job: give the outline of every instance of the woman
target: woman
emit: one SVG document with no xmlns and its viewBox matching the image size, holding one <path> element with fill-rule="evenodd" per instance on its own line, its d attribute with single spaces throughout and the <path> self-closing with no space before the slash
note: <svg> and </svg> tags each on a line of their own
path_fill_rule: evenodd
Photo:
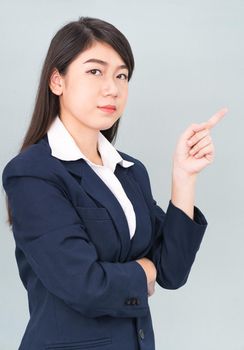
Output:
<svg viewBox="0 0 244 350">
<path fill-rule="evenodd" d="M 21 279 L 28 293 L 30 317 L 19 350 L 67 349 L 93 349 L 116 350 L 155 349 L 153 329 L 148 300 L 154 292 L 155 281 L 164 288 L 175 289 L 185 284 L 207 225 L 205 217 L 194 204 L 196 175 L 214 159 L 214 149 L 209 130 L 222 118 L 227 110 L 222 110 L 205 123 L 192 125 L 181 135 L 174 154 L 172 174 L 172 195 L 165 213 L 153 198 L 147 171 L 143 163 L 129 155 L 115 149 L 112 143 L 116 136 L 120 119 L 125 107 L 128 91 L 128 82 L 132 75 L 134 64 L 133 55 L 128 41 L 120 31 L 110 24 L 98 19 L 84 17 L 66 25 L 58 31 L 51 42 L 43 68 L 35 106 L 31 122 L 20 151 L 4 168 L 2 179 L 8 202 L 9 223 L 12 227 L 16 245 L 16 258 Z"/>
</svg>

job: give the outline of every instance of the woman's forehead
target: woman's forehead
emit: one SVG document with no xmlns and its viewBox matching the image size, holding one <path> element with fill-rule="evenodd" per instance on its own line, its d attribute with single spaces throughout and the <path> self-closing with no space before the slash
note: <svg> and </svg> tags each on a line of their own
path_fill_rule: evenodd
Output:
<svg viewBox="0 0 244 350">
<path fill-rule="evenodd" d="M 109 65 L 118 66 L 125 66 L 120 68 L 126 68 L 125 62 L 124 62 L 119 54 L 113 47 L 106 43 L 102 42 L 98 42 L 96 41 L 88 48 L 82 52 L 77 56 L 77 59 L 83 64 L 87 64 L 91 62 L 96 62 L 102 64 L 104 61 L 104 65 L 111 64 Z"/>
</svg>

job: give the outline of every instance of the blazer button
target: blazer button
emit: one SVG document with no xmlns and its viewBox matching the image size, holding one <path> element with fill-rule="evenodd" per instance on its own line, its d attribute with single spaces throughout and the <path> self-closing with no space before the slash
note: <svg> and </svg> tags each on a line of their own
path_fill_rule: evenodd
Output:
<svg viewBox="0 0 244 350">
<path fill-rule="evenodd" d="M 139 305 L 140 303 L 140 301 L 137 297 L 136 299 L 136 304 Z"/>
<path fill-rule="evenodd" d="M 137 304 L 137 299 L 136 298 L 132 298 L 131 302 L 133 305 Z"/>
<path fill-rule="evenodd" d="M 129 297 L 125 302 L 125 304 L 130 305 L 131 305 L 131 299 Z"/>
<path fill-rule="evenodd" d="M 143 329 L 139 329 L 139 333 L 138 331 L 140 339 L 144 339 L 145 336 L 144 333 Z"/>
</svg>

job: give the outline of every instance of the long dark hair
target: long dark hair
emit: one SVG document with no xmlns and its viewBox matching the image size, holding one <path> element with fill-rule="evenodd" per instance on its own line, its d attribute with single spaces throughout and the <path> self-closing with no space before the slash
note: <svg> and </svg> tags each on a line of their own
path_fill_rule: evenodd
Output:
<svg viewBox="0 0 244 350">
<path fill-rule="evenodd" d="M 128 81 L 131 78 L 134 67 L 134 57 L 129 43 L 125 36 L 115 27 L 111 24 L 100 19 L 88 17 L 80 17 L 79 20 L 70 22 L 61 28 L 52 39 L 43 66 L 42 70 L 34 108 L 30 124 L 24 137 L 23 143 L 19 151 L 19 153 L 31 145 L 37 143 L 47 132 L 52 122 L 60 111 L 59 97 L 53 93 L 49 87 L 49 83 L 52 72 L 56 68 L 60 74 L 65 75 L 68 67 L 77 56 L 82 52 L 91 47 L 94 42 L 103 42 L 108 44 L 117 52 L 128 67 Z M 112 143 L 116 139 L 120 118 L 108 130 L 101 130 L 102 134 Z M 12 218 L 11 211 L 7 196 L 6 201 L 8 216 L 7 224 L 12 225 Z"/>
</svg>

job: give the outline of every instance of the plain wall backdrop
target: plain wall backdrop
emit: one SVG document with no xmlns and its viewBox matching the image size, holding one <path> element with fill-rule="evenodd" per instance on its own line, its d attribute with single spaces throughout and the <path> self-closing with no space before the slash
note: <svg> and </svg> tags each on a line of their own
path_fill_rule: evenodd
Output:
<svg viewBox="0 0 244 350">
<path fill-rule="evenodd" d="M 244 78 L 244 0 L 208 0 L 114 1 L 53 0 L 33 1 L 0 1 L 1 54 L 0 59 L 0 133 L 0 166 L 2 170 L 6 163 L 17 154 L 31 117 L 41 67 L 51 39 L 58 29 L 68 22 L 82 16 L 98 17 L 112 23 L 126 35 L 132 47 L 136 64 L 134 75 L 129 84 L 129 98 L 126 110 L 122 117 L 115 147 L 141 160 L 146 166 L 150 176 L 153 194 L 159 205 L 165 210 L 170 199 L 172 155 L 178 138 L 189 124 L 203 122 L 221 107 L 227 106 L 230 112 L 212 131 L 216 152 L 215 162 L 201 172 L 197 179 L 196 205 L 204 212 L 209 224 L 205 236 L 186 285 L 175 291 L 164 290 L 157 285 L 154 295 L 149 298 L 155 334 L 157 350 L 244 350 L 243 326 L 244 322 L 244 254 L 243 175 L 244 123 L 243 116 Z M 5 194 L 2 188 L 0 194 L 0 350 L 16 350 L 19 344 L 28 321 L 28 308 L 27 295 L 19 277 L 14 254 L 15 245 L 11 231 L 6 222 Z"/>
</svg>

